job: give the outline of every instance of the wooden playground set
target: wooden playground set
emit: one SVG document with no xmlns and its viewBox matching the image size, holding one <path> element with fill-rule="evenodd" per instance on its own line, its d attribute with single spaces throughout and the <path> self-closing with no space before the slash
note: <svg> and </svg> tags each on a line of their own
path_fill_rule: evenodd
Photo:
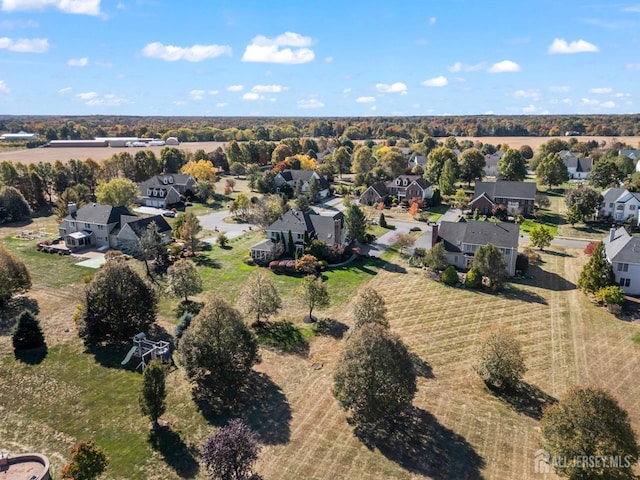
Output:
<svg viewBox="0 0 640 480">
<path fill-rule="evenodd" d="M 133 357 L 140 359 L 136 369 L 140 369 L 144 371 L 148 364 L 154 360 L 159 359 L 166 363 L 172 363 L 172 354 L 169 342 L 165 341 L 154 341 L 146 338 L 145 333 L 138 333 L 133 338 L 133 345 L 121 363 L 124 367 Z"/>
</svg>

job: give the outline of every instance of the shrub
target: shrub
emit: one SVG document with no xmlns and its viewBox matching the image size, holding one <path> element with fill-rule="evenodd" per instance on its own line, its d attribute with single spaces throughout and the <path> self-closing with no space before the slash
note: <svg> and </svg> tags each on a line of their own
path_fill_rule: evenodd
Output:
<svg viewBox="0 0 640 480">
<path fill-rule="evenodd" d="M 248 255 L 243 258 L 243 262 L 247 265 L 251 266 L 255 266 L 255 261 L 252 257 Z"/>
<path fill-rule="evenodd" d="M 584 252 L 586 255 L 590 256 L 592 255 L 594 250 L 598 244 L 600 242 L 591 242 L 585 247 Z"/>
<path fill-rule="evenodd" d="M 411 233 L 412 232 L 417 232 L 421 231 L 421 228 L 417 226 L 410 228 Z"/>
<path fill-rule="evenodd" d="M 476 270 L 472 268 L 467 273 L 465 277 L 465 286 L 469 288 L 475 289 L 480 287 L 482 283 L 482 275 Z"/>
<path fill-rule="evenodd" d="M 31 349 L 41 347 L 45 342 L 44 335 L 38 320 L 31 311 L 26 310 L 21 313 L 14 328 L 12 336 L 12 341 L 14 349 L 18 350 L 23 349 Z"/>
<path fill-rule="evenodd" d="M 194 315 L 190 312 L 184 312 L 180 318 L 179 323 L 176 325 L 174 333 L 175 341 L 175 345 L 177 346 L 179 340 L 183 335 L 191 323 Z"/>
<path fill-rule="evenodd" d="M 519 271 L 524 272 L 528 270 L 529 268 L 529 258 L 526 254 L 521 252 L 517 254 L 516 263 L 516 270 Z"/>
<path fill-rule="evenodd" d="M 452 266 L 448 266 L 442 273 L 442 280 L 446 285 L 453 286 L 457 284 L 459 280 L 458 275 L 456 269 Z"/>
<path fill-rule="evenodd" d="M 216 241 L 220 248 L 225 248 L 229 241 L 227 237 L 224 233 L 220 233 L 217 237 Z"/>
<path fill-rule="evenodd" d="M 529 264 L 529 265 L 534 264 L 538 264 L 541 260 L 541 256 L 531 248 L 528 247 L 523 250 L 524 255 L 528 258 Z"/>
<path fill-rule="evenodd" d="M 625 301 L 625 293 L 622 288 L 617 285 L 614 285 L 601 288 L 595 292 L 595 297 L 597 302 L 607 305 L 622 305 Z"/>
</svg>

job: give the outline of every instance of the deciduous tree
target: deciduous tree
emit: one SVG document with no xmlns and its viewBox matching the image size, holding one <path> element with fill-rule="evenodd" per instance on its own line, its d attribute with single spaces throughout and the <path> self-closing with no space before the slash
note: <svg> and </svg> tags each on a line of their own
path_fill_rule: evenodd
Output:
<svg viewBox="0 0 640 480">
<path fill-rule="evenodd" d="M 448 158 L 445 162 L 443 167 L 439 181 L 439 185 L 441 193 L 445 195 L 451 195 L 456 192 L 455 185 L 458 178 L 458 174 L 457 163 L 453 159 Z"/>
<path fill-rule="evenodd" d="M 95 444 L 93 439 L 82 440 L 77 443 L 72 450 L 71 462 L 63 468 L 61 474 L 63 479 L 68 480 L 93 480 L 99 477 L 107 468 L 110 460 L 102 448 Z"/>
<path fill-rule="evenodd" d="M 498 327 L 488 331 L 482 338 L 479 350 L 476 371 L 486 383 L 498 388 L 506 389 L 515 387 L 520 381 L 527 369 L 524 362 L 521 345 L 511 330 L 505 327 Z"/>
<path fill-rule="evenodd" d="M 473 268 L 489 280 L 490 286 L 492 290 L 500 290 L 503 286 L 506 276 L 506 261 L 504 256 L 495 245 L 489 243 L 477 248 L 470 267 Z"/>
<path fill-rule="evenodd" d="M 529 234 L 531 243 L 533 246 L 537 247 L 542 251 L 545 247 L 549 246 L 554 238 L 549 229 L 542 225 L 536 225 L 530 230 Z"/>
<path fill-rule="evenodd" d="M 252 470 L 260 451 L 257 434 L 239 419 L 232 419 L 228 424 L 209 436 L 202 447 L 202 458 L 208 473 L 212 479 L 233 480 L 244 480 L 251 477 Z"/>
<path fill-rule="evenodd" d="M 360 290 L 355 299 L 353 307 L 353 312 L 354 328 L 357 328 L 367 323 L 376 323 L 386 327 L 390 326 L 386 317 L 387 311 L 386 305 L 383 297 L 373 288 L 366 287 Z"/>
<path fill-rule="evenodd" d="M 182 173 L 193 176 L 197 181 L 205 181 L 214 182 L 216 181 L 217 173 L 215 168 L 212 163 L 208 160 L 202 160 L 194 161 L 190 161 L 185 165 L 181 169 Z"/>
<path fill-rule="evenodd" d="M 615 277 L 611 266 L 607 261 L 604 255 L 604 245 L 600 241 L 597 246 L 593 249 L 593 252 L 588 261 L 583 268 L 578 279 L 577 286 L 585 293 L 594 293 L 602 288 L 615 284 Z"/>
<path fill-rule="evenodd" d="M 159 360 L 155 360 L 148 364 L 144 371 L 142 388 L 139 395 L 139 403 L 142 414 L 148 416 L 153 423 L 155 429 L 158 425 L 158 420 L 162 414 L 166 412 L 166 398 L 167 394 L 166 387 L 166 366 Z"/>
<path fill-rule="evenodd" d="M 429 153 L 425 173 L 425 177 L 433 183 L 438 184 L 446 161 L 449 159 L 456 163 L 457 159 L 455 153 L 449 148 L 442 146 L 434 149 Z"/>
<path fill-rule="evenodd" d="M 199 245 L 198 235 L 202 229 L 202 228 L 198 219 L 193 212 L 186 212 L 179 216 L 180 224 L 178 233 L 180 238 L 186 242 L 188 247 L 191 252 L 196 252 Z"/>
<path fill-rule="evenodd" d="M 31 210 L 26 200 L 19 190 L 11 186 L 0 186 L 0 224 L 6 222 L 12 222 L 21 220 L 30 216 Z"/>
<path fill-rule="evenodd" d="M 614 187 L 618 186 L 619 181 L 625 176 L 619 169 L 615 163 L 606 159 L 601 159 L 595 163 L 588 177 L 588 182 L 595 187 L 600 188 Z"/>
<path fill-rule="evenodd" d="M 188 300 L 189 295 L 196 295 L 203 291 L 202 281 L 201 277 L 194 263 L 188 259 L 184 258 L 178 260 L 168 268 L 167 272 L 168 294 L 174 297 L 184 298 L 184 302 L 188 304 Z"/>
<path fill-rule="evenodd" d="M 592 387 L 575 386 L 570 388 L 558 403 L 547 408 L 544 412 L 541 422 L 541 427 L 546 449 L 552 458 L 563 460 L 554 463 L 554 467 L 557 474 L 573 480 L 610 478 L 615 479 L 636 479 L 633 470 L 640 454 L 636 436 L 631 426 L 628 414 L 610 393 L 600 388 Z M 597 464 L 592 464 L 582 459 L 607 459 Z"/>
<path fill-rule="evenodd" d="M 262 270 L 255 270 L 247 279 L 238 298 L 238 307 L 247 315 L 252 315 L 257 323 L 268 320 L 270 316 L 275 315 L 282 307 L 282 301 L 277 289 L 270 275 Z"/>
<path fill-rule="evenodd" d="M 98 203 L 114 206 L 126 206 L 132 204 L 136 198 L 140 197 L 140 191 L 136 183 L 126 178 L 117 178 L 100 185 L 97 188 L 96 194 Z"/>
<path fill-rule="evenodd" d="M 575 206 L 583 217 L 588 217 L 593 216 L 596 211 L 602 206 L 603 198 L 600 193 L 593 189 L 585 187 L 581 187 L 572 189 L 567 192 L 565 198 L 566 204 L 569 209 Z"/>
<path fill-rule="evenodd" d="M 466 181 L 470 185 L 471 181 L 482 180 L 484 173 L 484 169 L 486 165 L 486 161 L 484 156 L 477 148 L 470 148 L 465 150 L 464 150 L 458 159 L 458 163 L 460 171 L 460 176 L 461 180 Z"/>
<path fill-rule="evenodd" d="M 328 306 L 330 302 L 329 294 L 326 286 L 322 278 L 312 275 L 308 275 L 303 278 L 297 290 L 298 296 L 303 306 L 305 306 L 309 311 L 309 316 L 306 318 L 309 322 L 314 320 L 312 313 L 315 308 L 322 308 Z"/>
<path fill-rule="evenodd" d="M 509 181 L 521 181 L 525 179 L 527 175 L 527 169 L 525 160 L 519 150 L 509 149 L 498 162 L 497 166 L 500 180 Z"/>
<path fill-rule="evenodd" d="M 567 167 L 558 153 L 550 153 L 541 159 L 536 169 L 536 174 L 538 179 L 541 183 L 546 185 L 550 188 L 561 184 L 569 179 Z"/>
<path fill-rule="evenodd" d="M 415 369 L 410 353 L 400 338 L 381 325 L 374 323 L 367 323 L 356 329 L 349 339 L 335 372 L 333 391 L 334 395 L 342 407 L 350 413 L 354 421 L 361 424 L 375 423 L 384 418 L 396 416 L 410 406 L 417 390 Z"/>
<path fill-rule="evenodd" d="M 31 288 L 31 275 L 24 262 L 18 257 L 7 249 L 4 245 L 0 244 L 0 307 L 4 306 L 9 299 L 14 295 L 18 293 L 23 293 Z"/>
<path fill-rule="evenodd" d="M 425 255 L 424 260 L 424 265 L 433 270 L 438 271 L 444 270 L 448 264 L 445 247 L 443 242 L 436 243 Z"/>
</svg>

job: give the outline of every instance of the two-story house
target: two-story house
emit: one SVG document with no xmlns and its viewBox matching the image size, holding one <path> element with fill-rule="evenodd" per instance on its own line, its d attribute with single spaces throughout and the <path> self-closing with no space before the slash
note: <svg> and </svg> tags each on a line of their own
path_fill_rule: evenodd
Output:
<svg viewBox="0 0 640 480">
<path fill-rule="evenodd" d="M 499 150 L 493 153 L 485 155 L 485 165 L 483 168 L 483 177 L 498 177 L 499 173 L 498 168 L 498 164 L 505 152 Z"/>
<path fill-rule="evenodd" d="M 433 188 L 430 182 L 419 175 L 401 175 L 393 180 L 385 183 L 381 182 L 374 184 L 364 191 L 360 198 L 360 204 L 367 205 L 373 205 L 386 199 L 389 195 L 396 196 L 400 201 L 405 200 L 410 200 L 414 198 L 418 198 L 426 200 L 431 198 L 433 194 Z"/>
<path fill-rule="evenodd" d="M 156 231 L 164 244 L 168 244 L 172 238 L 172 231 L 171 227 L 163 216 L 157 215 L 146 217 L 142 217 L 122 215 L 120 219 L 120 229 L 116 236 L 118 243 L 118 249 L 126 253 L 133 254 L 137 251 L 141 237 L 145 231 L 149 228 L 152 223 L 155 224 Z"/>
<path fill-rule="evenodd" d="M 431 247 L 437 243 L 443 243 L 448 263 L 462 270 L 469 269 L 475 253 L 479 247 L 490 243 L 496 246 L 505 257 L 507 274 L 511 277 L 515 275 L 519 235 L 519 225 L 512 223 L 483 221 L 452 222 L 444 221 L 439 224 L 435 224 L 431 227 L 431 231 L 424 235 L 431 235 Z"/>
<path fill-rule="evenodd" d="M 289 210 L 278 220 L 266 228 L 267 239 L 251 247 L 251 255 L 256 261 L 263 262 L 273 260 L 276 255 L 276 242 L 281 239 L 285 250 L 289 250 L 289 237 L 293 242 L 293 249 L 299 252 L 303 252 L 305 239 L 325 242 L 327 246 L 346 245 L 346 230 L 344 226 L 344 214 L 340 212 L 329 215 L 322 215 L 311 208 L 304 212 L 297 210 Z"/>
<path fill-rule="evenodd" d="M 611 218 L 617 222 L 624 222 L 628 220 L 637 225 L 639 223 L 640 193 L 634 192 L 630 192 L 626 189 L 622 188 L 608 188 L 602 192 L 603 200 L 603 204 L 599 212 L 599 216 L 606 218 Z"/>
<path fill-rule="evenodd" d="M 504 205 L 507 209 L 510 215 L 522 214 L 523 215 L 531 215 L 534 209 L 536 189 L 536 184 L 531 182 L 513 181 L 497 181 L 495 182 L 476 182 L 473 199 L 470 203 L 470 209 L 473 211 L 478 210 L 480 214 L 490 214 L 495 205 Z"/>
<path fill-rule="evenodd" d="M 301 182 L 302 192 L 305 195 L 309 190 L 309 186 L 312 178 L 315 178 L 318 183 L 320 198 L 326 198 L 330 193 L 330 185 L 326 178 L 320 175 L 313 170 L 282 170 L 275 176 L 274 181 L 276 187 L 276 191 L 279 192 L 281 187 L 285 184 L 288 184 L 294 191 L 300 181 Z"/>
<path fill-rule="evenodd" d="M 173 173 L 154 176 L 138 185 L 141 195 L 137 202 L 142 205 L 160 208 L 166 208 L 181 201 L 181 196 L 186 194 L 193 189 L 196 181 L 192 176 L 182 174 Z"/>
<path fill-rule="evenodd" d="M 612 228 L 608 236 L 603 240 L 605 257 L 612 267 L 616 282 L 628 295 L 640 295 L 640 238 L 631 236 L 623 226 L 617 229 Z"/>
<path fill-rule="evenodd" d="M 586 180 L 593 167 L 593 160 L 588 157 L 583 157 L 577 153 L 564 150 L 558 153 L 559 154 L 568 171 L 569 179 L 582 180 Z"/>
</svg>

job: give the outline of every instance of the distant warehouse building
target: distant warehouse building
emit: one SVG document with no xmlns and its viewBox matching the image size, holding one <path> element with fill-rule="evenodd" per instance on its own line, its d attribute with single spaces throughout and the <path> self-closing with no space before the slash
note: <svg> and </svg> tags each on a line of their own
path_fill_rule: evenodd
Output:
<svg viewBox="0 0 640 480">
<path fill-rule="evenodd" d="M 137 142 L 139 141 L 138 137 L 96 137 L 95 140 L 98 141 L 104 141 L 106 144 L 106 146 L 113 147 L 126 147 L 128 143 Z"/>
<path fill-rule="evenodd" d="M 50 140 L 46 146 L 51 147 L 61 148 L 80 147 L 107 147 L 108 145 L 106 141 L 102 140 Z"/>
<path fill-rule="evenodd" d="M 36 140 L 38 136 L 34 133 L 29 133 L 22 131 L 16 133 L 7 133 L 0 136 L 0 140 L 13 141 L 32 140 Z"/>
</svg>

